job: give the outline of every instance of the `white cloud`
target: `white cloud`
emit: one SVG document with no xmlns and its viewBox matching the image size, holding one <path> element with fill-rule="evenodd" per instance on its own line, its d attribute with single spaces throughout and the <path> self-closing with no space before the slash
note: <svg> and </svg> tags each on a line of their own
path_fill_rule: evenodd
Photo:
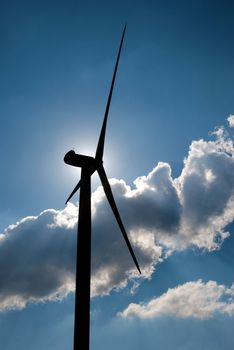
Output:
<svg viewBox="0 0 234 350">
<path fill-rule="evenodd" d="M 172 316 L 180 318 L 189 318 L 206 319 L 212 317 L 217 313 L 226 314 L 230 316 L 234 315 L 234 283 L 229 289 L 223 285 L 219 285 L 215 282 L 211 281 L 204 283 L 201 279 L 194 282 L 188 282 L 184 284 L 168 290 L 167 292 L 160 296 L 151 300 L 145 304 L 130 304 L 123 312 L 119 313 L 120 316 L 126 318 L 133 318 L 150 319 L 165 316 Z"/>
<path fill-rule="evenodd" d="M 230 115 L 227 119 L 229 124 L 229 127 L 234 127 L 234 115 Z"/>
<path fill-rule="evenodd" d="M 70 204 L 67 208 L 60 212 L 52 209 L 46 210 L 36 217 L 27 217 L 18 222 L 14 225 L 9 226 L 4 233 L 4 237 L 0 242 L 0 309 L 24 308 L 28 301 L 38 301 L 53 300 L 61 298 L 74 289 L 74 266 L 75 246 L 74 231 L 65 229 L 61 219 L 60 226 L 49 225 L 56 221 L 57 216 L 63 215 L 69 217 L 71 221 L 74 220 L 74 206 Z"/>
<path fill-rule="evenodd" d="M 199 140 L 192 142 L 180 176 L 176 179 L 172 179 L 171 168 L 169 164 L 161 162 L 147 175 L 139 177 L 135 180 L 133 189 L 122 180 L 112 179 L 111 184 L 118 207 L 143 273 L 141 278 L 138 274 L 101 187 L 92 194 L 92 296 L 108 294 L 113 290 L 125 287 L 130 279 L 135 287 L 144 278 L 151 278 L 157 264 L 174 251 L 196 246 L 203 249 L 212 250 L 220 248 L 222 241 L 230 235 L 225 228 L 234 218 L 234 150 L 232 140 L 226 136 L 224 128 L 215 131 L 216 140 L 212 141 Z M 30 301 L 44 301 L 63 297 L 74 290 L 74 282 L 77 215 L 77 206 L 70 204 L 63 210 L 47 209 L 38 216 L 24 218 L 19 222 L 8 227 L 0 236 L 0 309 L 9 308 L 22 308 Z"/>
</svg>

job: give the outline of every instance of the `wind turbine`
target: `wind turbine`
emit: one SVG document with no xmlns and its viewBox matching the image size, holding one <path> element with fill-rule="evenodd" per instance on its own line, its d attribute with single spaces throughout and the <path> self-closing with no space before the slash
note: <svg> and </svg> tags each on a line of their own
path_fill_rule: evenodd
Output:
<svg viewBox="0 0 234 350">
<path fill-rule="evenodd" d="M 80 189 L 79 212 L 77 246 L 76 271 L 75 313 L 74 328 L 74 350 L 89 350 L 90 307 L 90 286 L 91 264 L 91 176 L 97 170 L 105 193 L 113 212 L 133 260 L 139 272 L 141 271 L 124 227 L 118 210 L 115 202 L 109 182 L 103 166 L 103 157 L 105 137 L 106 127 L 110 104 L 122 46 L 126 29 L 125 24 L 122 35 L 114 71 L 101 130 L 95 156 L 93 157 L 77 154 L 72 150 L 67 153 L 64 158 L 65 163 L 77 167 L 81 167 L 81 178 L 68 198 L 66 203 L 70 200 L 75 193 Z"/>
</svg>

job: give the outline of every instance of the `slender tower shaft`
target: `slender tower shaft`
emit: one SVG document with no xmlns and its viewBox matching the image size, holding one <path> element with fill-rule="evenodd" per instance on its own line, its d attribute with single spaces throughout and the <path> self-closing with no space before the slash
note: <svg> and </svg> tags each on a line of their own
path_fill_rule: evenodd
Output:
<svg viewBox="0 0 234 350">
<path fill-rule="evenodd" d="M 81 184 L 80 191 L 79 214 L 78 226 L 77 245 L 76 272 L 75 310 L 74 331 L 74 350 L 89 350 L 89 339 L 90 317 L 90 286 L 91 264 L 91 175 L 89 170 L 85 167 L 81 169 Z"/>
</svg>

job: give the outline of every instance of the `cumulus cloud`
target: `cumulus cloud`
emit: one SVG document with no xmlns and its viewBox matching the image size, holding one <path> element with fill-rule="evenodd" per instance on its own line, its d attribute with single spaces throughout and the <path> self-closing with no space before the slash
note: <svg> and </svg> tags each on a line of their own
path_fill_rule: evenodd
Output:
<svg viewBox="0 0 234 350">
<path fill-rule="evenodd" d="M 124 288 L 130 280 L 135 287 L 143 278 L 151 278 L 157 264 L 175 250 L 181 250 L 194 246 L 210 251 L 215 249 L 219 249 L 224 239 L 229 236 L 226 226 L 233 221 L 234 215 L 234 151 L 233 142 L 226 134 L 222 127 L 214 132 L 215 141 L 200 140 L 192 142 L 180 176 L 173 179 L 170 164 L 160 162 L 149 174 L 136 178 L 133 189 L 122 180 L 114 179 L 110 180 L 115 199 L 143 273 L 139 276 L 122 237 L 101 187 L 96 190 L 92 195 L 92 295 L 96 296 L 110 293 L 114 289 Z M 30 301 L 43 301 L 61 298 L 74 290 L 76 232 L 78 207 L 70 203 L 65 209 L 59 210 L 49 209 L 34 217 L 27 217 L 6 229 L 0 236 L 0 309 L 15 308 L 22 308 Z"/>
<path fill-rule="evenodd" d="M 172 316 L 180 318 L 186 318 L 207 319 L 218 313 L 225 314 L 230 316 L 234 315 L 234 282 L 230 288 L 223 285 L 219 285 L 214 281 L 209 281 L 205 283 L 200 279 L 193 282 L 188 282 L 184 284 L 168 290 L 167 292 L 160 296 L 151 300 L 145 304 L 136 304 L 132 303 L 122 312 L 118 314 L 124 318 L 131 318 L 150 319 L 165 316 Z"/>
<path fill-rule="evenodd" d="M 234 115 L 230 115 L 227 119 L 229 124 L 229 127 L 234 127 Z"/>
<path fill-rule="evenodd" d="M 0 242 L 0 309 L 7 309 L 16 308 L 20 309 L 24 307 L 28 301 L 40 301 L 53 300 L 61 298 L 74 289 L 74 277 L 75 235 L 68 232 L 76 222 L 76 209 L 73 205 L 69 205 L 65 210 L 60 212 L 52 209 L 45 210 L 38 216 L 27 217 L 18 222 L 14 225 L 9 226 L 4 233 Z"/>
</svg>

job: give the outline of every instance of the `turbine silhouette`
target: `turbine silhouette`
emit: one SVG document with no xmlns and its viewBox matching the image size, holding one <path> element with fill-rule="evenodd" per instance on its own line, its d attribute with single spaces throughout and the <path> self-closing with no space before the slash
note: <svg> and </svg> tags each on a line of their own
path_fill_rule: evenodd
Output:
<svg viewBox="0 0 234 350">
<path fill-rule="evenodd" d="M 95 157 L 93 157 L 77 154 L 72 150 L 67 153 L 64 158 L 65 163 L 77 167 L 81 167 L 81 178 L 68 198 L 66 203 L 70 200 L 75 193 L 80 189 L 79 214 L 78 226 L 77 247 L 76 274 L 75 310 L 74 331 L 74 350 L 89 350 L 90 307 L 90 285 L 91 263 L 91 176 L 97 170 L 105 193 L 113 212 L 133 260 L 139 272 L 141 271 L 124 227 L 118 210 L 115 202 L 109 182 L 103 166 L 103 157 L 105 137 L 107 120 L 119 61 L 126 28 L 125 24 L 122 35 L 114 71 L 108 98 L 103 122 L 96 151 Z"/>
</svg>

